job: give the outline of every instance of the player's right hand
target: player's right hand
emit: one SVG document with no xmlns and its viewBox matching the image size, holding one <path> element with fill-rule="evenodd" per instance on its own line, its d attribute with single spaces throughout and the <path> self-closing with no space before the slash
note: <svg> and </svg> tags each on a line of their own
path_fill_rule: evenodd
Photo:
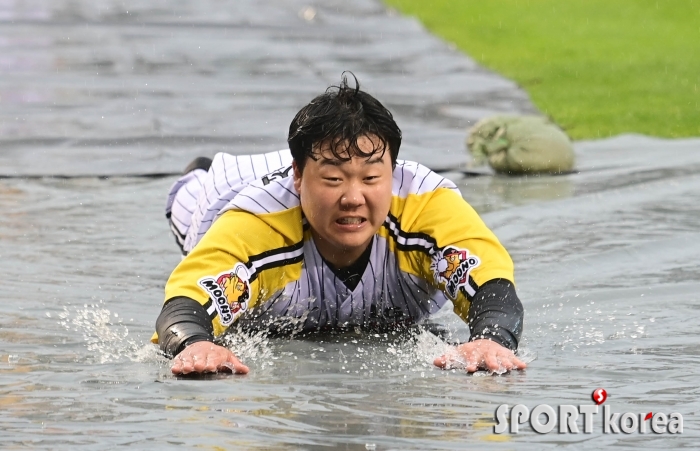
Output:
<svg viewBox="0 0 700 451">
<path fill-rule="evenodd" d="M 173 374 L 180 375 L 195 373 L 232 372 L 238 374 L 248 374 L 249 368 L 240 361 L 229 349 L 207 341 L 199 341 L 188 346 L 174 358 L 171 370 Z"/>
</svg>

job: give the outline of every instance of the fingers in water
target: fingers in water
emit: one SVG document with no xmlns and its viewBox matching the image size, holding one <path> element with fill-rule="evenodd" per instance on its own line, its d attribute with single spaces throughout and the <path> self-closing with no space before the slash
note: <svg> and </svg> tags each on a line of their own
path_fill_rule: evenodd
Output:
<svg viewBox="0 0 700 451">
<path fill-rule="evenodd" d="M 448 364 L 447 359 L 448 358 L 444 355 L 434 359 L 434 365 L 440 368 L 444 369 L 448 369 L 447 366 Z"/>
<path fill-rule="evenodd" d="M 237 374 L 246 374 L 249 372 L 249 368 L 246 366 L 239 362 L 236 363 L 228 361 L 224 362 L 220 365 L 221 367 L 229 369 L 232 373 Z"/>
<path fill-rule="evenodd" d="M 466 359 L 459 354 L 455 353 L 449 353 L 439 357 L 434 360 L 434 365 L 442 369 L 448 370 L 455 369 L 465 369 L 470 372 L 476 371 L 476 369 L 470 371 L 469 368 L 476 368 L 476 366 L 472 360 Z"/>
<path fill-rule="evenodd" d="M 504 374 L 515 369 L 523 369 L 527 367 L 525 363 L 518 359 L 513 352 L 505 349 L 495 351 L 486 349 L 480 344 L 468 346 L 450 351 L 434 360 L 434 365 L 443 369 L 463 369 L 470 374 L 480 370 L 484 370 L 492 374 Z"/>
<path fill-rule="evenodd" d="M 527 366 L 528 365 L 524 362 L 516 358 L 514 362 L 516 368 L 521 370 L 526 368 Z"/>
<path fill-rule="evenodd" d="M 217 372 L 218 367 L 217 369 L 216 361 L 210 353 L 206 357 L 206 363 L 204 367 L 203 372 L 209 373 L 213 373 Z"/>
<path fill-rule="evenodd" d="M 194 356 L 193 357 L 193 365 L 192 365 L 194 372 L 200 373 L 204 372 L 206 365 L 206 360 L 201 358 L 201 357 L 196 355 Z"/>
<path fill-rule="evenodd" d="M 499 370 L 501 366 L 499 360 L 495 355 L 491 354 L 487 354 L 484 358 L 484 364 L 485 368 L 489 370 L 494 372 Z"/>
<path fill-rule="evenodd" d="M 236 373 L 241 374 L 246 374 L 249 372 L 249 368 L 244 364 L 236 359 L 234 365 L 236 369 Z"/>
<path fill-rule="evenodd" d="M 171 367 L 171 372 L 174 374 L 188 374 L 194 371 L 194 363 L 190 357 L 188 356 L 181 354 L 173 358 L 173 363 Z"/>
</svg>

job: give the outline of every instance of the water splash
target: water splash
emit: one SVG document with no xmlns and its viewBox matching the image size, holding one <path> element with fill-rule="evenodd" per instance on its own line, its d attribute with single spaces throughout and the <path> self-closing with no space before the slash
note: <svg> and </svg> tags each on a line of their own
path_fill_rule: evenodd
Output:
<svg viewBox="0 0 700 451">
<path fill-rule="evenodd" d="M 104 307 L 103 300 L 96 304 L 84 304 L 82 308 L 78 308 L 74 310 L 64 307 L 63 312 L 59 313 L 59 324 L 69 331 L 81 333 L 88 350 L 92 352 L 93 357 L 99 364 L 112 363 L 127 360 L 132 362 L 163 361 L 154 345 L 146 344 L 140 339 L 129 338 L 129 330 L 123 323 L 123 319 L 119 317 L 118 313 L 114 313 Z"/>
<path fill-rule="evenodd" d="M 328 366 L 330 370 L 353 375 L 374 376 L 385 375 L 404 378 L 416 373 L 423 377 L 433 377 L 441 372 L 433 363 L 435 358 L 454 351 L 454 346 L 442 336 L 438 336 L 420 327 L 415 327 L 408 330 L 374 333 L 363 332 L 359 330 L 321 336 L 315 338 L 304 337 L 307 342 L 311 341 L 303 357 L 296 352 L 293 358 L 308 359 Z M 537 356 L 529 350 L 518 356 L 527 363 L 533 361 Z M 450 368 L 456 370 L 463 369 L 466 365 L 457 364 Z"/>
<path fill-rule="evenodd" d="M 255 364 L 260 368 L 274 365 L 274 361 L 278 359 L 278 356 L 274 354 L 267 331 L 247 332 L 239 329 L 226 334 L 222 341 L 222 345 L 230 349 L 242 362 Z"/>
</svg>

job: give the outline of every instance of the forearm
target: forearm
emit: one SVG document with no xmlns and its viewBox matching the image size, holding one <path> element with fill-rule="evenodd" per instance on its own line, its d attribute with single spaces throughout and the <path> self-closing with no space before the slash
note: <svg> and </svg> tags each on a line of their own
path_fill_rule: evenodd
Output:
<svg viewBox="0 0 700 451">
<path fill-rule="evenodd" d="M 214 341 L 213 327 L 208 314 L 201 304 L 187 297 L 175 297 L 166 302 L 156 322 L 156 328 L 160 349 L 167 355 L 172 357 L 178 354 L 188 345 L 200 341 Z"/>
<path fill-rule="evenodd" d="M 483 284 L 477 291 L 470 304 L 468 316 L 468 323 L 470 330 L 470 341 L 481 339 L 490 339 L 511 350 L 516 350 L 522 333 L 523 323 L 523 307 L 515 291 L 513 283 L 505 279 L 494 279 Z"/>
</svg>

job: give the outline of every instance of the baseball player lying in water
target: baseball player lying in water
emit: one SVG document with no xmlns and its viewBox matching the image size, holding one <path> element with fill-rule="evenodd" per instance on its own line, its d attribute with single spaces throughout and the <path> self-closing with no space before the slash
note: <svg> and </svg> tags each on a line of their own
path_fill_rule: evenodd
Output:
<svg viewBox="0 0 700 451">
<path fill-rule="evenodd" d="M 153 339 L 165 354 L 173 357 L 173 374 L 220 372 L 248 373 L 249 369 L 232 351 L 216 342 L 234 322 L 246 327 L 284 333 L 286 327 L 308 332 L 349 329 L 390 330 L 422 322 L 451 299 L 455 311 L 469 326 L 471 339 L 433 362 L 444 369 L 459 360 L 468 371 L 525 369 L 526 365 L 515 356 L 523 325 L 523 307 L 514 290 L 513 260 L 451 181 L 414 162 L 397 159 L 402 135 L 390 112 L 379 101 L 343 79 L 339 86 L 333 86 L 300 110 L 289 126 L 288 150 L 244 157 L 220 153 L 211 160 L 201 157 L 192 162 L 170 191 L 166 211 L 172 230 L 184 256 L 167 281 L 163 308 L 158 318 Z"/>
</svg>

